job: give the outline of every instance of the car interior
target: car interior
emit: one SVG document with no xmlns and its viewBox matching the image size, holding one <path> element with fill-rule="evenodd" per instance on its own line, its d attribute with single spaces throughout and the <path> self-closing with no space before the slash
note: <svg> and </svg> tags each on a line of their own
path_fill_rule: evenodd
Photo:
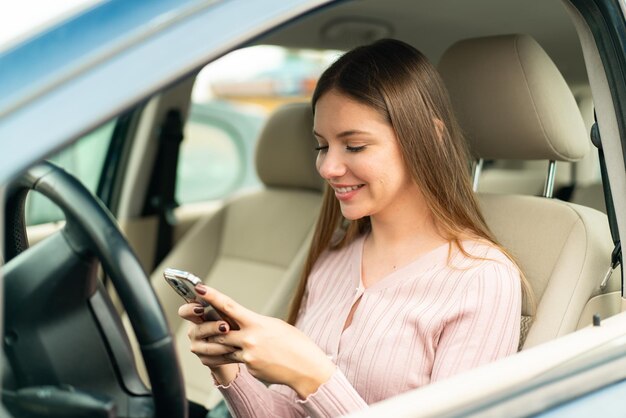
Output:
<svg viewBox="0 0 626 418">
<path fill-rule="evenodd" d="M 264 186 L 259 190 L 231 198 L 217 211 L 199 219 L 155 269 L 150 279 L 165 311 L 169 323 L 176 340 L 180 361 L 186 377 L 186 392 L 189 399 L 204 400 L 213 388 L 212 379 L 208 368 L 198 368 L 198 359 L 188 348 L 187 325 L 176 313 L 181 300 L 161 277 L 163 269 L 172 266 L 191 272 L 203 278 L 206 283 L 234 296 L 243 305 L 262 314 L 285 318 L 291 297 L 298 281 L 300 271 L 305 259 L 321 203 L 323 184 L 315 169 L 313 149 L 316 143 L 312 133 L 312 114 L 309 104 L 291 104 L 281 107 L 268 119 L 257 144 L 256 167 Z M 288 154 L 275 152 L 278 148 Z M 230 279 L 237 276 L 236 282 Z"/>
<path fill-rule="evenodd" d="M 583 158 L 589 147 L 585 126 L 572 93 L 556 67 L 537 42 L 527 35 L 505 35 L 464 40 L 452 45 L 443 55 L 439 68 L 450 92 L 455 110 L 477 157 L 485 159 L 527 159 L 570 162 Z M 523 335 L 524 347 L 529 347 L 565 334 L 590 324 L 594 313 L 601 313 L 605 318 L 620 311 L 619 282 L 616 288 L 601 283 L 610 261 L 612 243 L 607 217 L 595 209 L 541 196 L 479 193 L 479 197 L 486 220 L 494 234 L 515 255 L 532 285 L 538 307 L 527 335 Z M 528 306 L 523 314 L 531 316 Z M 488 97 L 484 91 L 492 91 Z"/>
<path fill-rule="evenodd" d="M 315 10 L 232 50 L 269 44 L 291 50 L 341 51 L 385 37 L 399 38 L 422 50 L 439 69 L 472 152 L 473 182 L 487 223 L 498 240 L 512 253 L 533 288 L 535 300 L 524 303 L 520 344 L 521 352 L 591 325 L 595 314 L 604 319 L 622 312 L 621 270 L 613 261 L 614 243 L 598 151 L 591 139 L 595 108 L 581 45 L 570 11 L 561 1 L 480 0 L 468 1 L 359 0 L 342 2 Z M 311 108 L 307 96 L 290 96 L 263 113 L 263 127 L 244 142 L 247 150 L 237 168 L 253 167 L 258 183 L 232 190 L 217 198 L 182 203 L 176 195 L 185 161 L 180 157 L 191 130 L 194 85 L 202 67 L 115 117 L 103 159 L 97 195 L 112 214 L 130 247 L 123 250 L 136 256 L 139 264 L 126 267 L 118 259 L 103 263 L 107 274 L 100 272 L 97 284 L 109 297 L 101 311 L 120 319 L 129 336 L 118 344 L 134 354 L 142 383 L 129 376 L 126 385 L 143 394 L 143 383 L 162 391 L 150 378 L 155 362 L 139 352 L 148 337 L 139 329 L 143 312 L 127 312 L 133 290 L 119 291 L 127 267 L 155 291 L 173 338 L 187 399 L 198 407 L 197 417 L 216 406 L 221 399 L 208 369 L 190 352 L 186 324 L 176 314 L 182 301 L 163 280 L 163 270 L 168 267 L 190 271 L 248 308 L 263 314 L 284 319 L 305 259 L 325 187 L 316 170 Z M 41 247 L 59 245 L 57 231 L 65 226 L 65 220 L 27 226 L 28 242 L 6 247 L 4 261 Z M 200 163 L 201 170 L 192 174 L 199 187 L 211 187 L 213 166 L 217 161 Z M 18 379 L 4 368 L 4 387 L 16 387 Z M 59 345 L 69 326 L 49 329 Z M 198 130 L 214 147 L 224 146 L 212 141 L 215 130 Z M 33 181 L 37 173 L 56 170 L 44 165 L 24 177 Z M 71 206 L 71 202 L 55 200 L 50 191 L 43 193 L 57 204 Z M 128 405 L 128 417 L 140 409 L 140 404 Z M 113 227 L 103 220 L 103 231 Z M 82 234 L 76 234 L 76 242 L 83 242 Z"/>
</svg>

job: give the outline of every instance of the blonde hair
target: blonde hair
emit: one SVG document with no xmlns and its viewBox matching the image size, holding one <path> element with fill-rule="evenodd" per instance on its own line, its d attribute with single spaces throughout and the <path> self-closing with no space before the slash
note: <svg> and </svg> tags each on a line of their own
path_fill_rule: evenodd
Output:
<svg viewBox="0 0 626 418">
<path fill-rule="evenodd" d="M 481 213 L 470 182 L 469 155 L 466 142 L 454 115 L 448 94 L 440 76 L 424 55 L 411 46 L 398 40 L 384 39 L 367 46 L 358 47 L 343 55 L 326 70 L 319 79 L 312 98 L 313 113 L 319 97 L 332 90 L 345 95 L 378 111 L 393 128 L 397 136 L 403 160 L 420 190 L 442 236 L 467 256 L 473 257 L 462 248 L 461 240 L 465 238 L 485 239 L 498 248 L 517 265 L 511 255 L 499 244 L 490 231 Z M 327 185 L 308 257 L 288 315 L 288 323 L 295 324 L 301 307 L 309 275 L 320 255 L 327 249 L 339 249 L 350 243 L 369 228 L 369 217 L 349 222 L 342 216 L 339 203 Z M 534 306 L 532 288 L 522 273 L 521 286 L 526 305 L 531 312 Z M 345 234 L 338 241 L 332 237 L 341 226 L 345 227 Z"/>
</svg>

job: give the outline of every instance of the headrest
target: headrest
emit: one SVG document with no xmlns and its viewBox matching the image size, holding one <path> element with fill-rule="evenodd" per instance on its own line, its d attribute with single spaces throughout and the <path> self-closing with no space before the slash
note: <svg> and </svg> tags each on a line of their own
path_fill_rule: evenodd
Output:
<svg viewBox="0 0 626 418">
<path fill-rule="evenodd" d="M 314 150 L 317 143 L 312 133 L 313 127 L 313 118 L 310 103 L 294 103 L 285 105 L 276 110 L 269 118 L 261 133 L 256 150 L 256 164 L 258 176 L 267 187 L 275 187 L 302 188 L 323 191 L 324 183 L 317 171 L 315 165 L 316 154 Z"/>
<path fill-rule="evenodd" d="M 449 91 L 454 109 L 474 155 L 486 159 L 506 159 L 574 161 L 581 159 L 589 149 L 589 142 L 584 123 L 572 93 L 556 66 L 541 47 L 532 37 L 525 35 L 506 35 L 465 40 L 452 45 L 443 55 L 439 66 L 439 70 Z"/>
</svg>

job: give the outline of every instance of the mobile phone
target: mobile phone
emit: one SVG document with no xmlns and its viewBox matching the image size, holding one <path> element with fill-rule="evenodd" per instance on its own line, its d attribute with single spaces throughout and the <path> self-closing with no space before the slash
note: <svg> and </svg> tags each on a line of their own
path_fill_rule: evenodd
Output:
<svg viewBox="0 0 626 418">
<path fill-rule="evenodd" d="M 228 323 L 231 330 L 239 330 L 240 328 L 236 322 L 218 309 L 212 306 L 199 295 L 195 292 L 195 286 L 203 282 L 198 277 L 188 272 L 171 268 L 166 268 L 163 273 L 165 279 L 172 288 L 188 303 L 197 303 L 206 308 L 202 318 L 207 321 L 215 321 L 222 320 Z"/>
</svg>

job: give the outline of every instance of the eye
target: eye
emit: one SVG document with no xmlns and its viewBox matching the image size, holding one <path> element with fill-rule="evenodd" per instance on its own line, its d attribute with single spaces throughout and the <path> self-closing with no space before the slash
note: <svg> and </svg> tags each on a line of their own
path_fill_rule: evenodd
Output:
<svg viewBox="0 0 626 418">
<path fill-rule="evenodd" d="M 326 152 L 328 150 L 329 146 L 327 145 L 319 145 L 315 147 L 315 150 L 319 152 Z"/>
<path fill-rule="evenodd" d="M 347 151 L 357 153 L 355 152 L 359 152 L 365 149 L 365 145 L 359 146 L 355 146 L 357 147 L 347 145 L 346 148 Z"/>
</svg>

